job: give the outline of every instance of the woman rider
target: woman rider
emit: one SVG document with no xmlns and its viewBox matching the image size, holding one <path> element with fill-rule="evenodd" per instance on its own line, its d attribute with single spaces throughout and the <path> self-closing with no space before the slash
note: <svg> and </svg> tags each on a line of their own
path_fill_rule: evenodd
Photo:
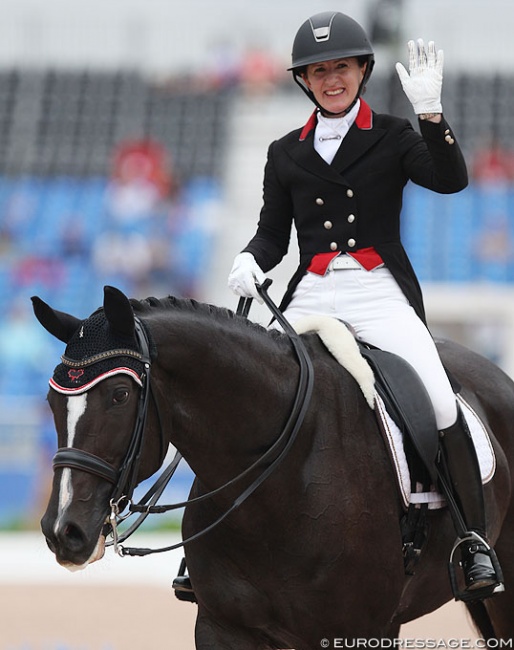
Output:
<svg viewBox="0 0 514 650">
<path fill-rule="evenodd" d="M 301 260 L 280 307 L 290 322 L 312 313 L 338 317 L 351 325 L 359 340 L 404 357 L 419 374 L 431 398 L 458 505 L 469 532 L 459 540 L 467 590 L 482 599 L 504 588 L 492 564 L 486 536 L 484 504 L 480 472 L 472 440 L 430 333 L 427 328 L 420 286 L 400 239 L 400 217 L 404 187 L 409 180 L 437 193 L 455 193 L 467 186 L 466 164 L 451 128 L 443 117 L 441 102 L 443 55 L 431 42 L 426 49 L 422 41 L 409 42 L 410 75 L 400 63 L 396 65 L 402 86 L 418 117 L 421 136 L 406 119 L 374 113 L 361 97 L 374 65 L 373 49 L 361 25 L 340 12 L 325 12 L 313 16 L 302 24 L 294 41 L 292 56 L 292 77 L 317 107 L 307 124 L 270 144 L 264 178 L 264 198 L 257 231 L 242 253 L 235 258 L 228 285 L 237 295 L 261 299 L 254 284 L 264 282 L 266 272 L 275 267 L 287 252 L 292 224 L 296 225 Z"/>
</svg>

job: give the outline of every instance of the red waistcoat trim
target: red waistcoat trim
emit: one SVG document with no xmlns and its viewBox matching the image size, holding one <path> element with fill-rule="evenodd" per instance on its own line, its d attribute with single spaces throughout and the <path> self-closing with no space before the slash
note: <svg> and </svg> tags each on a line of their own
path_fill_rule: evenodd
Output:
<svg viewBox="0 0 514 650">
<path fill-rule="evenodd" d="M 374 247 L 367 247 L 347 254 L 357 260 L 365 270 L 370 271 L 382 265 L 383 261 L 381 257 Z M 310 272 L 320 275 L 324 275 L 325 274 L 330 263 L 334 258 L 341 254 L 339 250 L 335 252 L 323 253 L 316 254 L 312 259 L 307 269 Z"/>
</svg>

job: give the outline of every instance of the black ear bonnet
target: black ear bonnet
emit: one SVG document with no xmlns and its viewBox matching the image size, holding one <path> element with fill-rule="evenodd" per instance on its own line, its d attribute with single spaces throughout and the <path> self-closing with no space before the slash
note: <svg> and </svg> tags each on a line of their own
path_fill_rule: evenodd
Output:
<svg viewBox="0 0 514 650">
<path fill-rule="evenodd" d="M 138 344 L 134 337 L 124 335 L 112 330 L 105 316 L 103 308 L 82 322 L 67 344 L 61 363 L 55 369 L 50 385 L 56 390 L 63 393 L 77 393 L 84 392 L 104 379 L 115 374 L 124 373 L 130 375 L 141 385 L 140 377 L 144 369 L 144 365 Z"/>
</svg>

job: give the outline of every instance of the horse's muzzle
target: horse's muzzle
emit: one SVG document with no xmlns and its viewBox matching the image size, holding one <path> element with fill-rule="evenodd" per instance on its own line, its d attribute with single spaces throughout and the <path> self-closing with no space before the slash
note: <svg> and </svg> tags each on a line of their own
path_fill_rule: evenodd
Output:
<svg viewBox="0 0 514 650">
<path fill-rule="evenodd" d="M 57 522 L 51 517 L 45 515 L 41 522 L 41 527 L 49 549 L 54 553 L 59 564 L 71 570 L 78 570 L 103 557 L 105 546 L 105 538 L 102 534 L 92 539 L 79 524 L 70 519 L 66 519 Z"/>
</svg>

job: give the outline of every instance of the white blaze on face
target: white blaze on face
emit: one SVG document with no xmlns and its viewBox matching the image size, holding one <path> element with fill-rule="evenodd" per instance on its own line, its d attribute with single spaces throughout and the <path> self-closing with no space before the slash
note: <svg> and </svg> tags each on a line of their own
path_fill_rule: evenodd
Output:
<svg viewBox="0 0 514 650">
<path fill-rule="evenodd" d="M 67 447 L 73 447 L 77 424 L 81 416 L 85 413 L 87 402 L 87 393 L 67 397 Z M 59 492 L 59 504 L 58 513 L 53 531 L 57 532 L 59 528 L 61 520 L 72 501 L 73 493 L 71 478 L 71 469 L 63 468 Z"/>
</svg>

